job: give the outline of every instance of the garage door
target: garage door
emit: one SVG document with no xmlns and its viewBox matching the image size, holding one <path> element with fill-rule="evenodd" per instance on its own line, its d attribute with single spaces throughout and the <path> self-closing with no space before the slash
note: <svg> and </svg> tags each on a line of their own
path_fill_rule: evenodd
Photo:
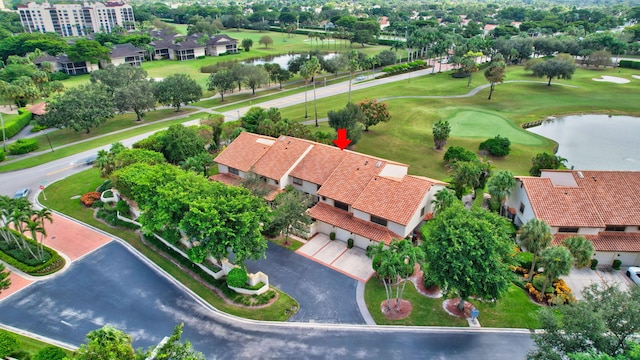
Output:
<svg viewBox="0 0 640 360">
<path fill-rule="evenodd" d="M 630 266 L 637 265 L 639 264 L 638 259 L 638 257 L 639 253 L 631 252 L 626 252 L 622 253 L 618 253 L 621 255 L 616 257 L 617 259 L 621 260 L 623 266 Z"/>
<path fill-rule="evenodd" d="M 365 250 L 370 245 L 375 243 L 369 239 L 366 238 L 358 235 L 354 235 L 354 246 Z"/>
<path fill-rule="evenodd" d="M 599 260 L 598 261 L 598 266 L 603 266 L 612 265 L 613 260 L 614 260 L 616 253 L 608 252 L 596 252 L 595 259 Z"/>
</svg>

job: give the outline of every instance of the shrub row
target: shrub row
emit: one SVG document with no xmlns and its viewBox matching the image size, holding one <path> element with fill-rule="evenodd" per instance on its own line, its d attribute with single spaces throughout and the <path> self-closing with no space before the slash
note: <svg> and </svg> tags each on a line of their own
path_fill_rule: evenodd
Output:
<svg viewBox="0 0 640 360">
<path fill-rule="evenodd" d="M 117 211 L 113 210 L 109 210 L 105 208 L 101 208 L 96 212 L 96 217 L 105 221 L 110 225 L 128 229 L 135 230 L 139 229 L 139 226 L 135 224 L 120 220 L 117 216 Z"/>
<path fill-rule="evenodd" d="M 10 138 L 14 136 L 27 125 L 32 119 L 32 113 L 23 108 L 18 108 L 18 116 L 6 122 L 5 123 L 5 134 L 6 138 Z"/>
<path fill-rule="evenodd" d="M 385 67 L 382 70 L 382 72 L 392 74 L 403 73 L 409 71 L 413 71 L 419 69 L 423 69 L 428 67 L 426 63 L 422 60 L 417 60 L 404 64 L 398 64 Z"/>
<path fill-rule="evenodd" d="M 14 155 L 19 155 L 28 153 L 37 150 L 38 146 L 37 140 L 32 138 L 28 138 L 24 139 L 19 139 L 9 146 L 8 149 L 9 154 Z"/>
<path fill-rule="evenodd" d="M 640 61 L 626 60 L 621 60 L 619 61 L 619 65 L 622 69 L 623 68 L 640 69 Z"/>
<path fill-rule="evenodd" d="M 6 156 L 4 150 L 0 149 L 0 162 L 5 160 Z"/>
<path fill-rule="evenodd" d="M 1 250 L 0 251 L 0 260 L 1 260 L 30 275 L 37 276 L 42 276 L 54 273 L 64 267 L 65 261 L 56 251 L 48 247 L 44 246 L 44 251 L 49 253 L 50 257 L 45 263 L 33 266 L 25 264 Z M 28 244 L 33 247 L 38 246 L 36 242 L 31 239 L 25 238 Z"/>
</svg>

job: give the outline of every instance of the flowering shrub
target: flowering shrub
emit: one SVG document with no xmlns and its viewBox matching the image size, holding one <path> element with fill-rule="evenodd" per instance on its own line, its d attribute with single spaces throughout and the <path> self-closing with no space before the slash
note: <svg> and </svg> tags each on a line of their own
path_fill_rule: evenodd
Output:
<svg viewBox="0 0 640 360">
<path fill-rule="evenodd" d="M 556 303 L 560 302 L 563 304 L 572 302 L 576 302 L 574 295 L 573 297 L 572 291 L 562 279 L 559 279 L 553 284 L 556 297 Z"/>
<path fill-rule="evenodd" d="M 97 192 L 88 192 L 81 196 L 80 200 L 82 204 L 88 207 L 91 207 L 95 201 L 100 200 L 101 196 L 101 193 Z"/>
</svg>

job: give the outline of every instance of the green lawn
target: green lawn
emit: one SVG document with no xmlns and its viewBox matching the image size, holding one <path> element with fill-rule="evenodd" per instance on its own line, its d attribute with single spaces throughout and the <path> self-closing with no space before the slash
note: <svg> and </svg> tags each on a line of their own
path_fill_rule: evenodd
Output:
<svg viewBox="0 0 640 360">
<path fill-rule="evenodd" d="M 54 345 L 37 340 L 33 338 L 11 332 L 15 336 L 16 336 L 19 342 L 19 347 L 20 351 L 28 352 L 33 357 L 37 352 L 43 348 L 48 347 Z M 66 349 L 62 349 L 69 358 L 72 358 L 73 352 Z"/>
<path fill-rule="evenodd" d="M 541 146 L 548 144 L 548 140 L 546 140 L 542 137 L 529 132 L 523 131 L 512 122 L 498 115 L 487 112 L 475 110 L 461 110 L 454 113 L 447 119 L 451 126 L 451 137 L 479 138 L 483 140 L 488 138 L 492 138 L 498 135 L 509 138 L 512 143 L 528 145 Z"/>
<path fill-rule="evenodd" d="M 94 191 L 104 180 L 99 177 L 98 169 L 89 169 L 52 184 L 46 188 L 47 201 L 41 195 L 39 200 L 44 205 L 123 239 L 172 276 L 197 294 L 214 307 L 222 311 L 241 317 L 258 320 L 273 321 L 285 321 L 293 314 L 286 314 L 293 306 L 299 307 L 296 301 L 284 292 L 279 291 L 278 301 L 268 307 L 260 309 L 239 307 L 227 304 L 223 299 L 183 271 L 172 262 L 149 248 L 141 241 L 138 235 L 130 231 L 112 228 L 94 219 L 92 210 L 83 207 L 77 197 L 89 191 Z"/>
<path fill-rule="evenodd" d="M 403 299 L 411 301 L 412 311 L 409 317 L 401 320 L 389 320 L 381 313 L 380 304 L 386 299 L 384 287 L 374 275 L 367 283 L 365 289 L 365 300 L 369 311 L 378 325 L 442 326 L 449 326 L 468 327 L 467 320 L 448 315 L 443 309 L 443 298 L 435 299 L 419 294 L 412 283 L 406 285 Z M 539 328 L 539 323 L 535 317 L 539 306 L 531 302 L 523 290 L 511 284 L 504 297 L 494 304 L 489 304 L 478 301 L 471 301 L 480 311 L 479 321 L 483 327 L 516 328 Z"/>
</svg>

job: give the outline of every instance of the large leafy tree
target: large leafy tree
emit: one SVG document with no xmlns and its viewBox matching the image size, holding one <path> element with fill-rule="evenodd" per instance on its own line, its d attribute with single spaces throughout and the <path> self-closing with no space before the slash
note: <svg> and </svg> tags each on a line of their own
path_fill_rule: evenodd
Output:
<svg viewBox="0 0 640 360">
<path fill-rule="evenodd" d="M 258 41 L 258 43 L 265 46 L 265 48 L 268 48 L 268 46 L 273 44 L 273 40 L 270 36 L 266 35 L 263 35 Z"/>
<path fill-rule="evenodd" d="M 460 203 L 454 203 L 424 225 L 422 229 L 424 240 L 423 246 L 429 268 L 435 281 L 448 292 L 457 293 L 460 298 L 459 309 L 464 309 L 464 303 L 469 296 L 475 296 L 487 299 L 498 299 L 506 290 L 511 282 L 512 274 L 509 268 L 512 258 L 512 241 L 513 229 L 506 219 L 482 209 L 474 209 L 468 210 Z"/>
<path fill-rule="evenodd" d="M 173 74 L 160 81 L 154 83 L 154 93 L 157 100 L 162 104 L 171 106 L 175 108 L 176 112 L 180 111 L 180 107 L 184 104 L 186 105 L 191 102 L 198 101 L 202 96 L 202 88 L 196 81 L 186 74 Z"/>
<path fill-rule="evenodd" d="M 301 231 L 312 222 L 306 211 L 311 206 L 311 197 L 307 194 L 293 189 L 289 189 L 275 198 L 274 210 L 272 216 L 272 220 L 274 224 L 278 224 L 280 229 L 284 234 L 285 238 L 285 242 L 289 242 L 289 235 L 292 230 L 297 231 Z"/>
<path fill-rule="evenodd" d="M 87 334 L 87 343 L 81 345 L 76 354 L 75 359 L 84 360 L 108 360 L 112 359 L 125 360 L 131 360 L 135 359 L 134 352 L 132 345 L 133 340 L 131 336 L 109 325 L 103 327 L 92 331 Z"/>
<path fill-rule="evenodd" d="M 409 240 L 404 239 L 402 240 L 393 240 L 388 247 L 382 242 L 375 246 L 372 245 L 368 247 L 366 253 L 368 257 L 372 258 L 372 266 L 383 283 L 387 299 L 387 310 L 392 311 L 393 287 L 396 286 L 395 305 L 395 310 L 399 312 L 404 289 L 409 277 L 413 272 L 416 264 L 424 262 L 425 256 L 422 249 L 413 246 Z M 401 279 L 400 283 L 397 279 Z"/>
<path fill-rule="evenodd" d="M 207 83 L 207 89 L 210 91 L 216 90 L 220 94 L 221 98 L 221 102 L 224 102 L 224 94 L 229 91 L 233 91 L 235 84 L 235 79 L 232 72 L 229 70 L 221 70 L 216 73 L 210 74 Z"/>
<path fill-rule="evenodd" d="M 4 358 L 20 348 L 20 343 L 15 335 L 9 332 L 4 330 L 0 330 L 0 357 Z"/>
<path fill-rule="evenodd" d="M 82 39 L 78 39 L 66 50 L 66 54 L 73 62 L 86 61 L 93 63 L 97 63 L 101 60 L 109 60 L 110 51 L 107 47 L 103 46 L 98 42 L 94 40 Z"/>
<path fill-rule="evenodd" d="M 533 218 L 522 226 L 520 236 L 521 245 L 533 254 L 531 268 L 529 272 L 532 275 L 536 269 L 536 260 L 540 252 L 550 246 L 551 242 L 553 238 L 549 227 L 544 220 Z M 530 276 L 529 280 L 533 280 L 533 276 Z"/>
<path fill-rule="evenodd" d="M 381 122 L 386 122 L 390 121 L 391 117 L 388 108 L 388 104 L 379 102 L 375 99 L 364 99 L 357 104 L 362 112 L 364 116 L 365 122 L 363 123 L 364 127 L 364 131 L 367 132 L 370 126 L 374 126 Z"/>
<path fill-rule="evenodd" d="M 544 280 L 542 289 L 546 289 L 548 282 L 562 275 L 568 275 L 574 262 L 574 259 L 569 250 L 563 246 L 551 246 L 539 252 L 539 263 L 544 269 L 543 276 L 544 274 Z"/>
<path fill-rule="evenodd" d="M 576 68 L 575 60 L 571 55 L 565 54 L 560 54 L 551 59 L 535 63 L 532 67 L 533 75 L 537 77 L 545 77 L 549 80 L 547 86 L 551 86 L 551 82 L 553 78 L 570 80 Z"/>
<path fill-rule="evenodd" d="M 83 84 L 69 89 L 64 93 L 47 104 L 47 113 L 43 118 L 43 125 L 59 127 L 60 128 L 71 128 L 77 131 L 84 130 L 88 134 L 91 128 L 103 124 L 114 116 L 114 108 L 112 96 L 105 85 L 99 84 Z"/>
<path fill-rule="evenodd" d="M 592 257 L 594 253 L 594 247 L 592 243 L 587 239 L 583 236 L 579 235 L 577 236 L 573 236 L 566 239 L 561 244 L 566 247 L 570 252 L 575 260 L 574 265 L 579 268 L 582 268 L 590 265 Z"/>
<path fill-rule="evenodd" d="M 113 96 L 115 107 L 122 113 L 129 111 L 133 111 L 136 115 L 136 121 L 141 121 L 147 111 L 155 109 L 156 101 L 153 90 L 153 85 L 149 80 L 141 79 L 123 86 L 116 89 Z"/>
<path fill-rule="evenodd" d="M 594 284 L 582 290 L 583 300 L 576 303 L 571 303 L 551 308 L 542 308 L 538 315 L 543 330 L 532 335 L 536 348 L 527 355 L 528 359 L 537 360 L 558 360 L 567 358 L 568 354 L 588 352 L 614 357 L 629 350 L 632 344 L 631 339 L 640 329 L 640 309 L 637 305 L 637 300 L 640 295 L 640 287 L 634 286 L 628 291 L 623 291 L 616 286 L 610 285 L 601 286 Z M 595 357 L 599 359 L 613 359 L 609 357 Z"/>
<path fill-rule="evenodd" d="M 252 90 L 252 95 L 255 95 L 255 89 L 268 82 L 269 76 L 266 70 L 261 66 L 248 66 L 245 71 L 244 82 L 245 86 L 246 86 Z"/>
<path fill-rule="evenodd" d="M 516 183 L 513 173 L 508 170 L 497 171 L 489 180 L 488 183 L 488 189 L 489 193 L 497 200 L 500 205 L 499 213 L 502 215 L 504 206 L 502 206 L 507 196 L 509 196 L 514 189 L 515 189 Z"/>
<path fill-rule="evenodd" d="M 565 166 L 567 159 L 564 158 L 557 155 L 551 154 L 544 152 L 536 155 L 532 160 L 532 166 L 529 171 L 530 176 L 540 176 L 543 169 L 559 169 L 560 167 Z"/>
<path fill-rule="evenodd" d="M 477 159 L 469 161 L 457 161 L 451 166 L 453 171 L 452 178 L 452 184 L 457 197 L 460 198 L 470 189 L 484 189 L 487 181 L 490 177 L 492 173 L 492 167 L 491 163 Z"/>
<path fill-rule="evenodd" d="M 493 92 L 494 92 L 495 84 L 499 84 L 503 82 L 506 76 L 506 65 L 502 56 L 495 55 L 488 67 L 485 69 L 484 74 L 486 80 L 490 82 L 490 92 L 487 100 L 491 100 Z"/>
<path fill-rule="evenodd" d="M 432 130 L 434 142 L 436 150 L 442 150 L 446 144 L 448 139 L 450 135 L 451 129 L 449 122 L 446 120 L 440 120 L 433 124 Z"/>
<path fill-rule="evenodd" d="M 169 163 L 177 164 L 193 156 L 195 156 L 205 152 L 205 142 L 194 127 L 186 127 L 181 124 L 174 124 L 169 127 L 162 137 L 161 141 L 163 145 L 162 152 Z"/>
<path fill-rule="evenodd" d="M 343 109 L 336 111 L 332 110 L 328 112 L 328 120 L 329 126 L 336 130 L 341 129 L 346 129 L 348 138 L 353 141 L 350 143 L 353 145 L 361 138 L 363 127 L 362 123 L 365 122 L 364 115 L 358 106 L 352 103 L 348 103 Z"/>
<path fill-rule="evenodd" d="M 90 78 L 91 82 L 100 82 L 107 86 L 113 92 L 118 89 L 133 83 L 137 83 L 138 81 L 147 79 L 148 74 L 142 67 L 136 66 L 132 66 L 128 64 L 121 64 L 117 66 L 110 64 L 103 69 L 96 70 L 91 73 Z"/>
</svg>

